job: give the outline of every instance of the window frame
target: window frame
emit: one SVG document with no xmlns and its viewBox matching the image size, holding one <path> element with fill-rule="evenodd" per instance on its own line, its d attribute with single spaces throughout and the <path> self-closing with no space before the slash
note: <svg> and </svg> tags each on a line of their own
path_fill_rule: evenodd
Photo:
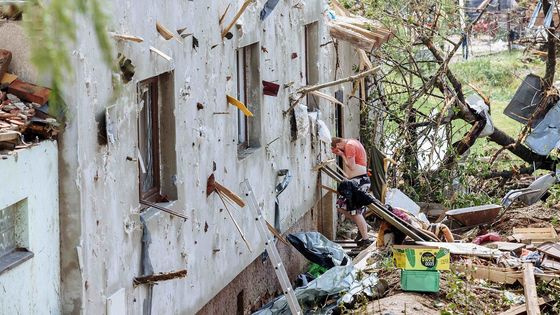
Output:
<svg viewBox="0 0 560 315">
<path fill-rule="evenodd" d="M 147 167 L 146 161 L 138 161 L 139 173 L 139 199 L 154 202 L 158 202 L 161 198 L 161 180 L 160 157 L 159 122 L 159 111 L 160 107 L 159 94 L 159 85 L 160 81 L 158 76 L 141 81 L 138 84 L 138 102 L 144 101 L 143 91 L 143 87 L 147 86 L 150 92 L 150 104 L 145 103 L 138 118 L 138 148 L 140 155 L 142 154 L 140 146 L 141 132 L 141 126 L 140 121 L 142 118 L 142 114 L 150 105 L 151 113 L 150 117 L 152 129 L 152 137 L 151 142 L 152 150 L 151 154 L 153 163 L 152 164 L 153 179 L 154 185 L 147 191 L 143 193 L 143 176 L 142 167 L 139 163 L 144 163 L 144 167 Z"/>
<path fill-rule="evenodd" d="M 307 86 L 320 83 L 318 78 L 319 70 L 317 64 L 319 61 L 319 48 L 318 44 L 319 40 L 319 26 L 317 21 L 315 21 L 304 25 L 304 48 L 305 78 L 305 85 Z M 306 104 L 310 112 L 319 110 L 319 100 L 314 94 L 307 93 L 306 98 Z M 314 48 L 314 52 L 310 50 Z M 313 74 L 314 78 L 310 78 Z M 313 66 L 313 71 L 311 71 Z"/>
<path fill-rule="evenodd" d="M 247 106 L 249 106 L 248 101 L 248 84 L 247 79 L 248 73 L 247 50 L 250 46 L 240 47 L 236 52 L 237 76 L 237 98 Z M 250 147 L 249 136 L 249 128 L 248 117 L 239 109 L 237 109 L 237 145 L 240 150 L 248 149 Z"/>
</svg>

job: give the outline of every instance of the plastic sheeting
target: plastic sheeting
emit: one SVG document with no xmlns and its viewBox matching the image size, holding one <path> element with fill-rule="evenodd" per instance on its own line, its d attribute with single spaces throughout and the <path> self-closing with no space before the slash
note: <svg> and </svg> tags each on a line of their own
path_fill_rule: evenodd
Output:
<svg viewBox="0 0 560 315">
<path fill-rule="evenodd" d="M 531 150 L 540 155 L 546 156 L 555 148 L 559 147 L 560 141 L 560 103 L 557 103 L 546 115 L 542 121 L 537 125 L 531 134 L 527 137 L 525 142 Z"/>
<path fill-rule="evenodd" d="M 364 294 L 371 298 L 377 298 L 383 295 L 387 288 L 387 283 L 378 279 L 375 274 L 365 277 L 362 272 L 351 265 L 333 267 L 318 278 L 310 282 L 308 285 L 295 289 L 295 294 L 305 314 L 331 314 L 337 306 L 346 303 L 351 303 L 356 296 L 360 294 Z M 280 296 L 253 314 L 260 315 L 291 315 L 285 296 Z M 336 298 L 335 302 L 325 306 L 325 301 Z"/>
<path fill-rule="evenodd" d="M 482 131 L 479 135 L 479 138 L 484 137 L 491 135 L 494 131 L 494 127 L 489 111 L 489 107 L 485 104 L 483 99 L 477 95 L 470 95 L 466 100 L 467 104 L 480 115 L 484 117 L 486 121 L 486 125 Z"/>
<path fill-rule="evenodd" d="M 318 232 L 302 232 L 300 233 L 290 234 L 287 238 L 290 243 L 305 257 L 309 260 L 326 268 L 331 268 L 335 266 L 347 265 L 351 261 L 340 245 L 329 240 L 324 236 Z"/>
</svg>

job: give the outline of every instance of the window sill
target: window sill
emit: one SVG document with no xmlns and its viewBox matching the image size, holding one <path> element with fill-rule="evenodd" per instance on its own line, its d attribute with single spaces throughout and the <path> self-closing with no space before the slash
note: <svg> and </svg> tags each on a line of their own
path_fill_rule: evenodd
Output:
<svg viewBox="0 0 560 315">
<path fill-rule="evenodd" d="M 252 155 L 252 154 L 256 152 L 261 148 L 259 147 L 250 147 L 248 148 L 238 148 L 238 160 L 241 161 Z"/>
<path fill-rule="evenodd" d="M 26 261 L 32 258 L 34 254 L 26 249 L 22 248 L 19 248 L 1 257 L 0 258 L 0 274 L 8 271 L 16 267 Z"/>
</svg>

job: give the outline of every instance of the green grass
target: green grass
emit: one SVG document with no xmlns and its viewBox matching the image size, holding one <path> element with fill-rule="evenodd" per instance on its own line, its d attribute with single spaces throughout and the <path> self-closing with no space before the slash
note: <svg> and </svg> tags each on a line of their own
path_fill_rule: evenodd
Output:
<svg viewBox="0 0 560 315">
<path fill-rule="evenodd" d="M 482 93 L 490 98 L 491 115 L 494 126 L 498 128 L 515 139 L 522 129 L 523 125 L 503 114 L 504 110 L 512 98 L 525 77 L 528 73 L 532 73 L 542 76 L 544 73 L 545 63 L 537 58 L 528 58 L 523 56 L 521 52 L 516 51 L 512 52 L 505 52 L 488 56 L 473 58 L 467 61 L 461 61 L 451 64 L 450 68 L 458 79 L 463 83 L 463 88 L 466 96 L 475 93 L 468 83 L 479 89 Z M 499 146 L 483 139 L 478 139 L 472 150 L 483 155 L 495 150 Z M 463 122 L 458 122 L 455 126 L 461 128 L 461 132 L 458 133 L 459 136 L 466 132 L 470 126 Z M 515 159 L 513 155 L 509 154 L 511 158 Z"/>
<path fill-rule="evenodd" d="M 523 57 L 521 52 L 515 52 L 505 52 L 494 55 L 476 58 L 451 64 L 450 68 L 464 85 L 465 94 L 468 95 L 475 92 L 467 84 L 473 85 L 479 89 L 490 98 L 492 120 L 496 127 L 511 135 L 518 134 L 523 125 L 502 114 L 505 108 L 513 97 L 517 89 L 527 74 L 532 73 L 543 76 L 545 64 L 538 59 L 534 58 L 529 61 Z"/>
</svg>

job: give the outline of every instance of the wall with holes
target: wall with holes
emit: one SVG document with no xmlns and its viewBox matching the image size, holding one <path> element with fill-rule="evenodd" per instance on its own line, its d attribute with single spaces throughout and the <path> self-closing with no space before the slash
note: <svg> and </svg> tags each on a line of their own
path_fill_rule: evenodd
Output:
<svg viewBox="0 0 560 315">
<path fill-rule="evenodd" d="M 0 179 L 2 190 L 0 197 L 0 210 L 15 205 L 10 219 L 3 216 L 1 220 L 8 220 L 13 223 L 13 243 L 18 248 L 25 248 L 28 252 L 18 251 L 19 256 L 15 258 L 10 253 L 0 257 L 0 314 L 61 314 L 60 276 L 58 194 L 58 167 L 56 142 L 46 141 L 29 148 L 14 151 L 0 159 Z M 12 232 L 4 230 L 6 221 L 0 223 L 5 243 L 5 236 Z M 17 263 L 5 270 L 7 260 Z"/>
<path fill-rule="evenodd" d="M 280 227 L 283 232 L 311 209 L 319 198 L 317 186 L 318 173 L 312 170 L 319 161 L 331 158 L 328 145 L 319 141 L 317 119 L 324 121 L 334 136 L 336 127 L 334 104 L 321 100 L 317 112 L 301 120 L 310 122 L 308 128 L 301 128 L 299 139 L 292 138 L 293 116 L 285 114 L 297 89 L 305 85 L 305 24 L 318 21 L 319 83 L 349 76 L 358 59 L 353 49 L 342 42 L 335 48 L 326 26 L 326 1 L 281 0 L 271 14 L 262 22 L 258 16 L 266 1 L 260 0 L 251 5 L 232 29 L 232 39 L 221 39 L 221 29 L 232 20 L 242 1 L 169 1 L 126 0 L 107 4 L 111 17 L 111 32 L 142 37 L 141 43 L 114 39 L 114 57 L 120 52 L 135 67 L 131 81 L 118 87 L 113 82 L 121 80 L 121 73 L 113 73 L 102 63 L 92 26 L 81 19 L 78 40 L 73 51 L 74 77 L 67 83 L 64 96 L 69 107 L 67 128 L 61 140 L 61 186 L 62 288 L 64 313 L 94 314 L 123 312 L 133 314 L 194 314 L 262 253 L 264 246 L 258 235 L 250 209 L 228 206 L 249 242 L 252 252 L 241 237 L 217 194 L 206 196 L 206 179 L 213 173 L 218 182 L 241 195 L 241 181 L 248 178 L 270 222 L 274 220 L 275 186 L 279 180 L 277 174 L 280 169 L 289 169 L 294 179 L 280 197 Z M 170 94 L 165 95 L 163 106 L 172 106 L 173 132 L 160 132 L 160 142 L 165 143 L 165 154 L 175 154 L 176 173 L 165 178 L 176 187 L 177 199 L 164 205 L 189 217 L 187 221 L 153 209 L 142 211 L 139 202 L 138 117 L 141 106 L 138 101 L 138 81 L 170 72 Z M 258 42 L 258 72 L 260 79 L 280 84 L 278 96 L 263 95 L 261 86 L 248 92 L 257 96 L 260 119 L 260 146 L 240 159 L 237 140 L 237 109 L 226 102 L 226 95 L 236 95 L 236 49 Z M 187 278 L 163 282 L 152 288 L 133 285 L 133 278 L 142 274 L 142 225 L 140 215 L 144 218 L 151 239 L 148 251 L 151 265 L 155 273 L 187 269 Z M 336 90 L 342 90 L 344 124 L 340 125 L 346 137 L 357 137 L 359 133 L 359 110 L 357 102 L 349 99 L 353 92 L 351 83 L 322 90 L 333 97 Z M 176 39 L 166 40 L 155 30 L 157 21 L 173 33 Z M 221 26 L 218 19 L 227 10 Z"/>
</svg>

